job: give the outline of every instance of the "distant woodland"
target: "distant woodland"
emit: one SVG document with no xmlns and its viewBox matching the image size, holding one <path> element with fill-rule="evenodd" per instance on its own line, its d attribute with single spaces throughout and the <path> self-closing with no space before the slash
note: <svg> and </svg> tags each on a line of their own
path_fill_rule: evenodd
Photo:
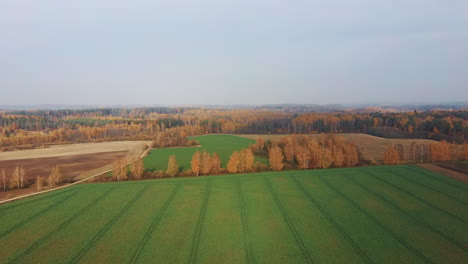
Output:
<svg viewBox="0 0 468 264">
<path fill-rule="evenodd" d="M 295 113 L 288 108 L 280 109 L 265 108 L 255 109 L 195 108 L 160 108 L 107 109 L 69 110 L 39 110 L 0 112 L 0 142 L 1 150 L 26 149 L 48 144 L 124 140 L 153 140 L 156 147 L 183 146 L 194 144 L 187 140 L 186 136 L 214 133 L 235 134 L 299 134 L 322 133 L 364 133 L 387 138 L 408 138 L 444 140 L 450 143 L 466 143 L 468 139 L 468 110 L 442 110 L 393 112 L 364 112 L 346 111 Z"/>
</svg>

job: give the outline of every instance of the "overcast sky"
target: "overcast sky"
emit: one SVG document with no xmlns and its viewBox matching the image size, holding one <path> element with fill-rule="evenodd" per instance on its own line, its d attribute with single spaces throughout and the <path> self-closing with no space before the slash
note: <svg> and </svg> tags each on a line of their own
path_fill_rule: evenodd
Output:
<svg viewBox="0 0 468 264">
<path fill-rule="evenodd" d="M 0 104 L 209 104 L 330 103 L 439 102 L 468 100 L 468 0 L 437 1 L 429 0 L 230 0 L 168 1 L 146 0 L 81 0 L 77 1 L 51 0 L 1 0 L 0 5 Z"/>
</svg>

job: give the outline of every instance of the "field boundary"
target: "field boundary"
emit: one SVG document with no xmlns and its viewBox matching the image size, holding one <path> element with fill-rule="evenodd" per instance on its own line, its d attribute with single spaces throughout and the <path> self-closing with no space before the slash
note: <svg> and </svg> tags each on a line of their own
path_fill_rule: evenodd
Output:
<svg viewBox="0 0 468 264">
<path fill-rule="evenodd" d="M 279 208 L 282 215 L 291 232 L 292 232 L 295 239 L 302 253 L 304 258 L 307 263 L 314 263 L 314 261 L 310 255 L 304 243 L 296 229 L 293 224 L 282 204 L 278 196 L 275 192 L 271 183 L 264 175 L 263 179 L 266 186 L 267 185 L 268 189 L 270 193 L 273 197 L 278 208 Z"/>
<path fill-rule="evenodd" d="M 74 192 L 73 193 L 63 199 L 61 199 L 52 204 L 36 213 L 22 221 L 18 223 L 9 229 L 5 231 L 0 234 L 0 238 L 2 238 L 9 234 L 17 229 L 33 220 L 38 217 L 39 217 L 60 204 L 65 202 L 72 197 Z"/>
<path fill-rule="evenodd" d="M 415 217 L 398 206 L 393 202 L 389 199 L 381 195 L 374 191 L 373 191 L 366 187 L 361 183 L 345 175 L 344 175 L 348 180 L 361 188 L 369 193 L 370 193 L 377 197 L 391 206 L 401 213 L 405 215 L 411 219 L 417 224 L 436 234 L 465 251 L 468 251 L 468 248 L 467 248 L 461 243 L 435 228 L 428 224 Z M 374 176 L 374 174 L 368 172 L 369 176 Z"/>
<path fill-rule="evenodd" d="M 426 263 L 432 263 L 432 261 L 425 256 L 406 242 L 405 240 L 395 233 L 387 226 L 382 223 L 377 219 L 373 216 L 365 209 L 348 197 L 342 192 L 328 182 L 322 175 L 318 177 L 333 191 L 350 203 L 363 214 L 369 218 L 374 223 L 385 231 L 392 237 L 396 240 L 403 246 Z"/>
<path fill-rule="evenodd" d="M 250 231 L 248 227 L 247 215 L 246 214 L 245 203 L 242 190 L 241 183 L 239 179 L 237 179 L 236 183 L 237 187 L 237 191 L 239 202 L 241 220 L 243 229 L 244 239 L 244 244 L 246 251 L 246 263 L 255 263 L 255 260 L 253 254 L 252 248 L 251 246 Z"/>
<path fill-rule="evenodd" d="M 205 216 L 206 209 L 209 198 L 209 197 L 211 190 L 211 181 L 209 181 L 205 184 L 206 188 L 204 196 L 199 215 L 195 232 L 192 243 L 192 247 L 190 252 L 188 262 L 186 263 L 196 263 L 196 259 L 198 250 L 198 246 L 202 229 Z"/>
<path fill-rule="evenodd" d="M 145 233 L 145 235 L 140 242 L 136 250 L 132 256 L 129 262 L 130 263 L 137 263 L 138 260 L 144 247 L 149 239 L 161 220 L 165 212 L 182 185 L 181 183 L 178 183 L 174 188 L 171 193 L 169 197 L 168 197 L 163 205 L 158 211 L 156 215 L 150 225 L 148 229 Z"/>
<path fill-rule="evenodd" d="M 80 250 L 80 252 L 69 262 L 72 263 L 77 263 L 89 250 L 104 234 L 122 215 L 126 213 L 131 206 L 146 192 L 150 185 L 149 184 L 139 190 L 138 192 L 120 211 L 120 212 L 109 221 L 87 244 L 84 248 Z"/>
<path fill-rule="evenodd" d="M 23 205 L 25 205 L 36 202 L 46 200 L 49 198 L 52 198 L 59 195 L 67 193 L 73 191 L 72 189 L 69 189 L 62 192 L 57 192 L 53 194 L 46 196 L 41 197 L 35 200 L 28 201 L 20 204 L 14 204 L 4 208 L 0 208 L 0 212 L 4 212 L 9 210 L 13 208 L 19 207 Z"/>
<path fill-rule="evenodd" d="M 76 218 L 86 211 L 90 209 L 97 204 L 103 198 L 109 194 L 115 189 L 113 187 L 103 193 L 96 198 L 87 205 L 65 221 L 57 227 L 35 242 L 25 250 L 21 253 L 13 258 L 13 259 L 8 262 L 11 263 L 15 263 L 20 259 L 26 256 L 39 247 L 52 236 L 59 232 L 69 224 L 73 222 Z"/>
<path fill-rule="evenodd" d="M 353 248 L 358 255 L 360 255 L 363 260 L 367 263 L 375 263 L 370 258 L 354 241 L 341 227 L 326 211 L 310 194 L 303 186 L 299 181 L 296 176 L 291 176 L 292 179 L 298 187 L 305 195 L 314 205 L 321 213 L 335 228 L 338 232 Z"/>
</svg>

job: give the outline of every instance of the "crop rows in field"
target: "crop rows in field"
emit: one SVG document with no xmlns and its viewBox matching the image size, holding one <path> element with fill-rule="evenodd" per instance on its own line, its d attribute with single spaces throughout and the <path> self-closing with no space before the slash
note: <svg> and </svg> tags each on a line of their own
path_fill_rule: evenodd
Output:
<svg viewBox="0 0 468 264">
<path fill-rule="evenodd" d="M 295 171 L 132 182 L 79 185 L 62 191 L 0 206 L 0 263 L 12 263 L 50 262 L 57 263 L 267 263 L 462 263 L 468 261 L 468 186 L 437 174 L 410 166 L 400 166 L 307 171 Z"/>
</svg>

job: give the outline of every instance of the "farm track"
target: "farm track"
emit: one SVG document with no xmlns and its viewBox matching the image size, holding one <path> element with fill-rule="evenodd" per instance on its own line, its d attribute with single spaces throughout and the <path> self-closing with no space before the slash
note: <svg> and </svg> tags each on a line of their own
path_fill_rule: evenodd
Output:
<svg viewBox="0 0 468 264">
<path fill-rule="evenodd" d="M 278 208 L 279 208 L 282 215 L 285 221 L 292 233 L 303 255 L 304 259 L 307 263 L 314 263 L 314 261 L 310 255 L 304 243 L 296 229 L 293 224 L 282 204 L 277 194 L 274 190 L 273 187 L 270 182 L 266 177 L 263 177 L 263 179 L 268 188 L 270 193 L 273 197 L 275 201 Z"/>
<path fill-rule="evenodd" d="M 466 206 L 468 203 L 460 200 L 457 198 L 443 192 L 437 189 L 427 185 L 421 182 L 418 182 L 412 179 L 406 175 L 399 171 L 392 170 L 391 173 L 395 175 L 400 178 L 412 183 L 418 185 L 425 187 L 425 188 L 438 193 L 453 200 L 462 204 Z"/>
<path fill-rule="evenodd" d="M 72 194 L 62 199 L 58 200 L 54 203 L 31 216 L 18 223 L 9 229 L 1 233 L 0 234 L 0 239 L 15 231 L 22 226 L 39 217 L 45 214 L 52 209 L 60 204 L 64 203 L 65 202 L 72 197 L 74 192 Z"/>
<path fill-rule="evenodd" d="M 113 191 L 113 188 L 110 188 L 110 189 L 100 195 L 86 206 L 80 210 L 56 228 L 45 235 L 34 243 L 24 251 L 20 254 L 15 257 L 7 263 L 17 263 L 17 261 L 31 253 L 34 250 L 39 247 L 51 237 L 62 230 L 64 228 L 69 224 L 73 222 L 75 219 L 86 211 L 90 209 L 95 206 L 98 202 Z"/>
<path fill-rule="evenodd" d="M 392 207 L 401 213 L 405 215 L 411 219 L 417 224 L 434 233 L 438 235 L 454 245 L 455 245 L 461 249 L 468 252 L 468 248 L 465 247 L 464 244 L 450 237 L 437 229 L 415 217 L 401 208 L 392 201 L 391 200 L 368 188 L 359 182 L 345 175 L 343 176 L 345 177 L 349 180 L 369 193 L 370 193 L 377 197 L 381 200 L 385 202 Z M 369 175 L 373 175 L 371 174 L 369 173 Z"/>
<path fill-rule="evenodd" d="M 159 210 L 151 223 L 150 227 L 148 229 L 145 233 L 145 235 L 140 242 L 136 250 L 132 256 L 129 262 L 130 263 L 137 263 L 143 249 L 149 239 L 159 224 L 162 218 L 170 204 L 180 189 L 182 185 L 181 183 L 178 183 L 174 188 L 172 192 L 165 202 L 164 204 Z"/>
<path fill-rule="evenodd" d="M 131 206 L 144 194 L 149 187 L 151 185 L 147 185 L 141 189 L 133 198 L 133 199 L 128 202 L 123 209 L 102 228 L 83 249 L 79 251 L 77 255 L 69 262 L 71 263 L 77 263 L 89 250 L 104 234 L 122 215 L 126 213 Z"/>
<path fill-rule="evenodd" d="M 10 205 L 8 207 L 0 209 L 0 214 L 4 213 L 4 212 L 9 210 L 13 208 L 19 207 L 25 205 L 26 205 L 40 201 L 46 200 L 54 197 L 63 194 L 67 193 L 73 190 L 69 189 L 62 192 L 59 192 L 53 193 L 49 195 L 33 200 L 18 204 Z"/>
<path fill-rule="evenodd" d="M 373 216 L 365 209 L 351 199 L 342 192 L 328 182 L 323 176 L 318 176 L 327 186 L 341 197 L 350 203 L 373 222 L 402 245 L 419 258 L 426 263 L 432 263 L 432 261 L 410 245 L 402 238 L 395 233 L 388 227 L 382 223 L 377 219 Z"/>
<path fill-rule="evenodd" d="M 290 179 L 295 182 L 297 186 L 308 199 L 321 213 L 328 221 L 338 232 L 353 248 L 358 255 L 367 263 L 375 263 L 369 257 L 355 242 L 344 230 L 326 211 L 310 194 L 304 187 L 297 179 L 294 175 Z"/>
<path fill-rule="evenodd" d="M 465 188 L 461 186 L 450 181 L 451 180 L 456 181 L 446 176 L 442 176 L 445 178 L 441 178 L 440 176 L 436 176 L 433 172 L 426 169 L 425 168 L 418 171 L 418 169 L 414 167 L 410 166 L 411 167 L 405 167 L 408 169 L 428 176 L 438 181 L 446 184 L 463 191 L 468 191 L 468 188 Z"/>
<path fill-rule="evenodd" d="M 429 207 L 444 213 L 450 217 L 456 219 L 464 224 L 468 224 L 468 221 L 465 220 L 456 215 L 453 214 L 447 211 L 442 208 L 435 206 L 430 203 L 422 198 L 406 190 L 401 188 L 398 186 L 383 179 L 379 175 L 375 175 L 376 179 L 381 181 L 397 190 L 398 191 L 404 193 L 409 196 L 422 203 Z"/>
<path fill-rule="evenodd" d="M 204 197 L 203 200 L 199 215 L 195 232 L 192 243 L 192 247 L 189 255 L 188 262 L 190 264 L 196 263 L 197 254 L 198 252 L 199 242 L 205 216 L 206 209 L 209 198 L 209 197 L 211 190 L 211 182 L 209 179 L 206 184 Z"/>
<path fill-rule="evenodd" d="M 255 260 L 253 254 L 250 237 L 251 237 L 250 231 L 248 225 L 247 216 L 245 206 L 244 196 L 243 195 L 241 183 L 239 179 L 237 179 L 236 183 L 237 191 L 239 202 L 240 213 L 244 238 L 244 244 L 246 252 L 246 263 L 250 264 L 255 263 Z"/>
</svg>

